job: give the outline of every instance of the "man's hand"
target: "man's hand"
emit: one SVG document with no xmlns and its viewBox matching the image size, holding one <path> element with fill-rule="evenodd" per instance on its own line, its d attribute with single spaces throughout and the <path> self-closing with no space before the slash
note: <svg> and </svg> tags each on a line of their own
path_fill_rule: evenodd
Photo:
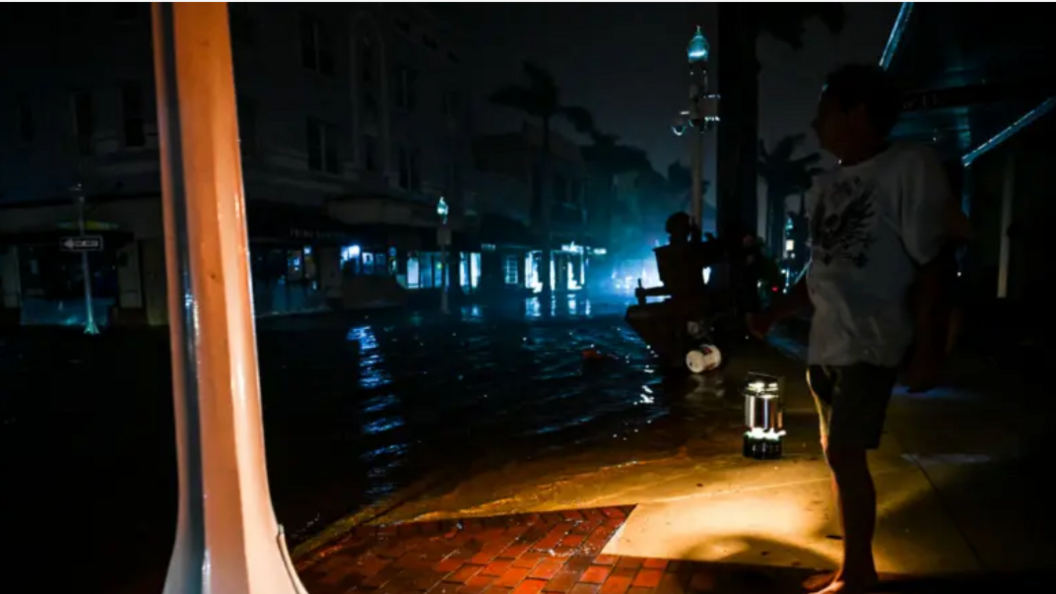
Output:
<svg viewBox="0 0 1056 594">
<path fill-rule="evenodd" d="M 746 317 L 746 327 L 751 335 L 761 340 L 765 340 L 766 336 L 770 333 L 775 322 L 776 318 L 772 310 L 766 310 L 756 313 L 749 313 Z"/>
</svg>

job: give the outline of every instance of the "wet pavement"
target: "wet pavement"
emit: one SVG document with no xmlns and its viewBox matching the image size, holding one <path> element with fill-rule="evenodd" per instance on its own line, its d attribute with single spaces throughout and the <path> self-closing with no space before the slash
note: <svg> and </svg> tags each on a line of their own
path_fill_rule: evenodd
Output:
<svg viewBox="0 0 1056 594">
<path fill-rule="evenodd" d="M 615 465 L 671 454 L 691 432 L 704 431 L 718 400 L 711 385 L 711 397 L 690 405 L 676 395 L 685 385 L 667 382 L 656 373 L 647 349 L 622 322 L 622 301 L 590 302 L 582 298 L 558 299 L 547 309 L 532 300 L 505 308 L 463 307 L 452 319 L 433 314 L 394 312 L 359 318 L 324 316 L 262 320 L 258 325 L 258 345 L 269 470 L 277 515 L 295 545 L 335 520 L 373 504 L 394 502 L 415 485 L 457 484 L 462 475 L 503 467 L 521 460 L 582 455 L 588 464 Z M 71 331 L 16 329 L 0 338 L 0 443 L 10 479 L 24 488 L 3 495 L 15 509 L 26 509 L 12 531 L 29 538 L 69 527 L 55 517 L 91 517 L 98 561 L 84 567 L 104 591 L 156 591 L 168 557 L 175 514 L 175 472 L 167 334 L 151 330 L 118 332 L 91 339 Z M 605 360 L 585 364 L 581 351 L 595 347 Z"/>
<path fill-rule="evenodd" d="M 824 478 L 811 406 L 801 382 L 802 364 L 758 344 L 746 348 L 726 371 L 729 381 L 661 378 L 646 348 L 622 322 L 624 303 L 563 299 L 544 309 L 532 301 L 500 309 L 466 306 L 449 319 L 430 313 L 395 312 L 364 317 L 326 316 L 269 319 L 257 325 L 270 479 L 277 515 L 287 529 L 296 558 L 306 563 L 351 527 L 467 517 L 510 517 L 528 512 L 635 506 L 639 526 L 670 513 L 710 513 L 704 498 L 795 483 Z M 92 592 L 158 592 L 168 558 L 175 518 L 175 472 L 167 334 L 155 331 L 129 331 L 91 339 L 69 332 L 22 330 L 0 336 L 0 454 L 9 488 L 0 495 L 11 513 L 6 529 L 30 561 L 61 539 L 90 537 L 92 555 L 65 554 L 64 568 L 92 578 L 77 581 Z M 1038 480 L 1036 448 L 1046 414 L 1029 414 L 1039 398 L 994 399 L 992 390 L 1010 386 L 994 379 L 996 372 L 976 364 L 966 376 L 985 392 L 948 391 L 924 397 L 895 396 L 892 432 L 902 452 L 891 456 L 914 465 L 913 480 L 941 491 L 936 515 L 950 514 L 985 567 L 1020 569 L 1034 567 L 1051 548 L 1030 547 L 1046 535 L 1022 536 L 1025 516 L 1044 513 L 1039 498 L 1026 497 Z M 740 405 L 728 387 L 751 365 L 789 377 L 788 457 L 771 469 L 739 457 Z M 615 538 L 609 545 L 616 553 L 658 558 L 654 547 Z M 605 360 L 585 363 L 581 352 L 596 347 Z M 1011 385 L 1017 396 L 1040 394 L 1023 384 Z M 795 336 L 778 337 L 779 346 L 796 346 Z M 1000 458 L 1016 464 L 983 464 Z M 988 508 L 1021 512 L 980 513 Z"/>
</svg>

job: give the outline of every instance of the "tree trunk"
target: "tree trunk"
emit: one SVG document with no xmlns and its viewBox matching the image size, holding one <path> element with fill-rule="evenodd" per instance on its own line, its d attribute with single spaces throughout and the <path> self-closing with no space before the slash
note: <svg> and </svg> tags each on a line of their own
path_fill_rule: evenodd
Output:
<svg viewBox="0 0 1056 594">
<path fill-rule="evenodd" d="M 768 185 L 767 195 L 768 213 L 768 236 L 766 240 L 771 247 L 771 254 L 776 258 L 780 258 L 784 250 L 784 227 L 787 209 L 785 205 L 786 197 L 781 195 L 780 191 L 771 190 Z"/>
<path fill-rule="evenodd" d="M 542 149 L 540 155 L 539 173 L 537 181 L 539 185 L 538 191 L 539 211 L 541 221 L 540 230 L 542 237 L 542 246 L 543 252 L 541 260 L 543 287 L 543 296 L 548 298 L 552 294 L 553 284 L 552 264 L 553 260 L 552 243 L 552 219 L 550 157 L 550 119 L 545 117 L 542 121 Z M 545 311 L 549 311 L 549 305 L 544 303 Z"/>
</svg>

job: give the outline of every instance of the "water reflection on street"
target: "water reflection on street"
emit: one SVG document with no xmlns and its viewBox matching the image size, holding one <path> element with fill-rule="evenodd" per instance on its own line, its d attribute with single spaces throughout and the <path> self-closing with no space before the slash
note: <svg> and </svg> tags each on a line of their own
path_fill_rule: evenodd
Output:
<svg viewBox="0 0 1056 594">
<path fill-rule="evenodd" d="M 622 320 L 626 303 L 618 300 L 592 301 L 582 296 L 561 297 L 543 305 L 537 297 L 499 307 L 465 306 L 449 317 L 431 313 L 374 314 L 342 332 L 338 341 L 336 331 L 284 332 L 281 340 L 261 333 L 262 380 L 269 454 L 277 511 L 295 541 L 318 529 L 320 524 L 391 494 L 430 474 L 453 475 L 489 464 L 506 464 L 531 457 L 558 456 L 571 448 L 576 453 L 622 451 L 629 460 L 641 449 L 675 447 L 693 427 L 693 418 L 717 407 L 714 386 L 702 386 L 705 397 L 687 398 L 684 380 L 672 385 L 656 373 L 647 348 Z M 582 353 L 595 348 L 603 358 L 585 361 Z"/>
</svg>

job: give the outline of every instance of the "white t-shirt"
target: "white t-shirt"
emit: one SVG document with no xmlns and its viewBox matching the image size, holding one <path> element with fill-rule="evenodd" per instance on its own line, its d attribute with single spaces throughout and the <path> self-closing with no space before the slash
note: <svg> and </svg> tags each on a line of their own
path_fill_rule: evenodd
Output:
<svg viewBox="0 0 1056 594">
<path fill-rule="evenodd" d="M 806 201 L 810 222 L 811 262 L 807 282 L 814 309 L 807 360 L 812 365 L 848 365 L 861 362 L 888 367 L 899 366 L 914 336 L 914 319 L 908 307 L 908 294 L 918 267 L 938 257 L 944 241 L 943 215 L 951 196 L 946 174 L 935 152 L 924 145 L 894 144 L 870 160 L 819 175 Z"/>
</svg>

